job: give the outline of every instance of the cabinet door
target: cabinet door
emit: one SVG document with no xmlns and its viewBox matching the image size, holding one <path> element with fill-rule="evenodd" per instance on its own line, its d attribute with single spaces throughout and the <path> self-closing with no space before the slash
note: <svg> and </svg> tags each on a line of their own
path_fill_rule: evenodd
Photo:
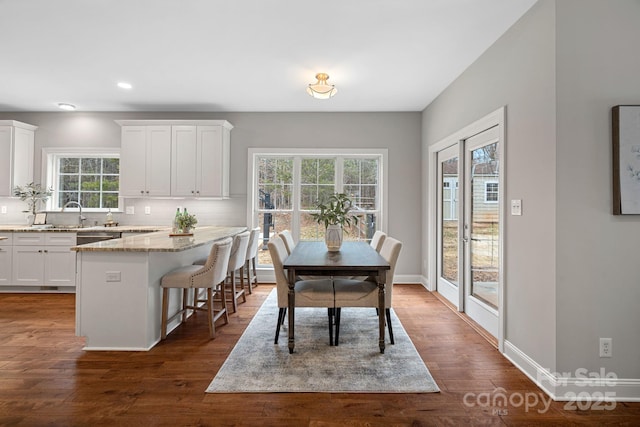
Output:
<svg viewBox="0 0 640 427">
<path fill-rule="evenodd" d="M 16 127 L 14 130 L 14 149 L 13 164 L 14 168 L 13 173 L 13 185 L 25 185 L 33 181 L 34 161 L 34 133 L 33 131 Z"/>
<path fill-rule="evenodd" d="M 13 246 L 13 285 L 20 286 L 39 286 L 43 284 L 44 274 L 44 253 L 41 246 Z"/>
<path fill-rule="evenodd" d="M 6 245 L 4 246 L 0 245 L 0 286 L 6 286 L 12 284 L 12 245 Z"/>
<path fill-rule="evenodd" d="M 146 168 L 146 195 L 153 196 L 169 196 L 171 193 L 171 160 L 172 156 L 171 131 L 171 126 L 147 126 Z"/>
<path fill-rule="evenodd" d="M 224 173 L 224 155 L 223 130 L 221 126 L 199 126 L 197 131 L 198 135 L 198 147 L 199 151 L 196 164 L 199 194 L 204 197 L 224 197 L 223 187 L 224 181 L 223 177 Z"/>
<path fill-rule="evenodd" d="M 12 196 L 12 181 L 11 177 L 12 171 L 12 163 L 11 148 L 13 131 L 13 127 L 9 126 L 0 126 L 0 196 Z"/>
<path fill-rule="evenodd" d="M 139 197 L 145 195 L 146 187 L 146 126 L 123 126 L 121 133 L 120 175 L 120 195 L 126 197 Z"/>
<path fill-rule="evenodd" d="M 70 247 L 64 246 L 46 246 L 44 256 L 44 284 L 48 286 L 75 286 L 76 266 L 76 253 L 70 250 Z"/>
<path fill-rule="evenodd" d="M 196 160 L 198 152 L 198 142 L 196 130 L 196 126 L 172 126 L 172 151 L 171 196 L 196 196 Z"/>
</svg>

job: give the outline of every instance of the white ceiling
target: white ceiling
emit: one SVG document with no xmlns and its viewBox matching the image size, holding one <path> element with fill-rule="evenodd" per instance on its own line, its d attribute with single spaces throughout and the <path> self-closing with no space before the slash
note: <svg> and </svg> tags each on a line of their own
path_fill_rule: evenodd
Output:
<svg viewBox="0 0 640 427">
<path fill-rule="evenodd" d="M 0 111 L 58 111 L 58 102 L 73 103 L 82 111 L 421 111 L 534 4 L 536 0 L 328 0 L 321 2 L 296 0 L 0 0 Z M 318 72 L 327 72 L 339 91 L 331 100 L 315 100 L 304 91 Z M 115 87 L 118 81 L 128 81 L 135 87 L 128 91 Z"/>
</svg>

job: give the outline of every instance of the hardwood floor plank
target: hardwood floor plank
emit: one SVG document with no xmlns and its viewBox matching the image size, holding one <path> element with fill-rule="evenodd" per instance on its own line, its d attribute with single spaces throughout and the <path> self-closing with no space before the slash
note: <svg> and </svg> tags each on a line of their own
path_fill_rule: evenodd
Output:
<svg viewBox="0 0 640 427">
<path fill-rule="evenodd" d="M 208 394 L 204 391 L 274 285 L 260 284 L 230 319 L 229 325 L 217 325 L 215 340 L 209 340 L 206 316 L 199 312 L 177 328 L 162 342 L 148 352 L 117 352 L 83 351 L 84 339 L 75 335 L 75 296 L 68 294 L 0 294 L 0 425 L 33 426 L 43 425 L 96 426 L 167 426 L 188 425 L 211 426 L 407 426 L 602 425 L 640 425 L 640 403 L 618 403 L 614 411 L 573 411 L 565 409 L 566 402 L 551 402 L 546 408 L 541 401 L 548 397 L 470 326 L 420 285 L 397 285 L 394 289 L 394 309 L 442 391 L 428 394 L 291 393 Z M 478 404 L 469 394 L 491 393 L 500 388 L 509 393 L 537 395 L 541 400 L 534 407 L 513 406 L 498 408 Z"/>
</svg>

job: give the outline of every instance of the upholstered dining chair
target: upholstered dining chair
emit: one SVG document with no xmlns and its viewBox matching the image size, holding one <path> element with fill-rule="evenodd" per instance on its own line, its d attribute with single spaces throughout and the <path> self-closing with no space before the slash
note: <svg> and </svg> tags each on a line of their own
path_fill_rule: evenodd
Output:
<svg viewBox="0 0 640 427">
<path fill-rule="evenodd" d="M 215 322 L 224 315 L 225 323 L 228 323 L 228 312 L 226 306 L 224 283 L 227 272 L 227 268 L 232 246 L 232 238 L 227 238 L 213 244 L 208 257 L 203 265 L 189 265 L 177 268 L 164 275 L 161 280 L 161 288 L 163 289 L 162 302 L 161 337 L 164 341 L 167 334 L 167 323 L 182 314 L 182 322 L 186 321 L 187 310 L 207 310 L 210 338 L 215 338 Z M 169 298 L 169 292 L 171 288 L 182 289 L 182 308 L 170 318 L 168 318 Z M 198 303 L 198 294 L 200 289 L 206 289 L 207 297 L 206 302 L 201 307 Z M 220 292 L 221 309 L 216 312 L 213 299 L 214 293 Z M 193 290 L 193 305 L 188 305 L 189 290 Z"/>
<path fill-rule="evenodd" d="M 258 227 L 251 230 L 247 250 L 245 261 L 245 267 L 247 283 L 249 294 L 251 294 L 253 286 L 258 286 L 257 274 L 256 269 L 256 260 L 257 256 L 260 237 L 260 228 Z"/>
<path fill-rule="evenodd" d="M 292 235 L 290 231 L 291 230 L 284 230 L 278 234 L 282 239 L 284 242 L 287 253 L 288 254 L 290 255 L 294 248 L 296 244 L 295 243 Z"/>
<path fill-rule="evenodd" d="M 334 299 L 333 288 L 331 279 L 321 279 L 317 280 L 300 280 L 295 283 L 295 307 L 326 307 L 328 311 L 330 345 L 333 345 L 333 333 Z M 275 336 L 274 344 L 278 344 L 280 328 L 285 319 L 288 302 L 289 282 L 283 266 L 283 264 L 288 255 L 284 241 L 280 236 L 275 236 L 268 242 L 268 246 L 273 263 L 276 281 L 276 288 L 279 311 Z"/>
<path fill-rule="evenodd" d="M 372 279 L 360 280 L 334 278 L 333 282 L 334 286 L 335 300 L 335 337 L 334 344 L 338 346 L 341 311 L 341 307 L 378 307 L 378 284 Z M 390 267 L 386 274 L 385 287 L 385 313 L 379 313 L 379 315 L 385 315 L 391 344 L 394 344 L 393 332 L 391 323 L 390 310 L 392 302 L 394 273 L 398 257 L 402 247 L 402 243 L 398 240 L 391 237 L 386 237 L 383 243 L 379 254 L 389 263 Z"/>
<path fill-rule="evenodd" d="M 370 244 L 377 252 L 380 252 L 382 245 L 384 241 L 387 236 L 383 231 L 379 230 L 377 230 L 372 237 Z"/>
</svg>

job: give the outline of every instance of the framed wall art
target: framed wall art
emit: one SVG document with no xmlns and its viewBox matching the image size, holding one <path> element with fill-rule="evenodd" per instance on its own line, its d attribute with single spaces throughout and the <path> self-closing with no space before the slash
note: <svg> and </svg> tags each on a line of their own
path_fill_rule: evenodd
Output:
<svg viewBox="0 0 640 427">
<path fill-rule="evenodd" d="M 613 154 L 613 215 L 634 214 L 640 214 L 640 105 L 619 105 L 612 108 Z"/>
</svg>

